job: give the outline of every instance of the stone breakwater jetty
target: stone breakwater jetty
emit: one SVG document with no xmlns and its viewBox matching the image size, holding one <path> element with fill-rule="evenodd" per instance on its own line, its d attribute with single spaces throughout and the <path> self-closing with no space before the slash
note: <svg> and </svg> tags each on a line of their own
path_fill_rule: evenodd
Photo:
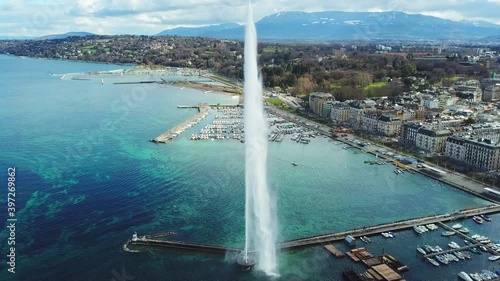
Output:
<svg viewBox="0 0 500 281">
<path fill-rule="evenodd" d="M 485 207 L 466 209 L 452 213 L 443 214 L 404 220 L 360 228 L 328 234 L 313 236 L 283 242 L 276 245 L 278 249 L 283 250 L 318 245 L 344 240 L 347 235 L 358 237 L 372 235 L 384 232 L 401 230 L 411 228 L 415 225 L 423 225 L 431 223 L 442 223 L 483 214 L 497 213 L 500 212 L 500 205 L 496 204 Z M 129 249 L 129 245 L 142 246 L 173 248 L 203 252 L 208 252 L 225 254 L 227 252 L 241 252 L 242 249 L 235 248 L 217 245 L 210 245 L 180 241 L 153 239 L 151 238 L 158 238 L 158 236 L 147 235 L 140 237 L 135 232 L 131 240 L 127 240 L 123 246 L 124 250 L 129 252 L 138 251 Z"/>
<path fill-rule="evenodd" d="M 199 104 L 194 106 L 190 106 L 178 105 L 177 108 L 194 108 L 198 109 L 198 113 L 192 117 L 186 120 L 172 128 L 155 138 L 149 141 L 156 143 L 166 143 L 175 138 L 181 134 L 186 130 L 197 124 L 202 120 L 208 116 L 209 110 L 213 108 L 226 107 L 241 107 L 238 105 L 221 105 L 219 104 L 215 105 L 203 104 Z"/>
</svg>

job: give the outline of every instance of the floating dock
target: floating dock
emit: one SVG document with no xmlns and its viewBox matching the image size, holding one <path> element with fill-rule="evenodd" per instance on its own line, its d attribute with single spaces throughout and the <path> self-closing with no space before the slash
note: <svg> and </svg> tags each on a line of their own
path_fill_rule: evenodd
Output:
<svg viewBox="0 0 500 281">
<path fill-rule="evenodd" d="M 334 255 L 336 257 L 343 257 L 344 255 L 344 253 L 343 253 L 334 246 L 330 244 L 326 245 L 325 244 L 324 248 Z"/>
<path fill-rule="evenodd" d="M 373 258 L 374 256 L 370 253 L 363 247 L 361 248 L 357 248 L 350 251 L 345 254 L 350 257 L 354 262 L 358 262 L 363 260 Z"/>
</svg>

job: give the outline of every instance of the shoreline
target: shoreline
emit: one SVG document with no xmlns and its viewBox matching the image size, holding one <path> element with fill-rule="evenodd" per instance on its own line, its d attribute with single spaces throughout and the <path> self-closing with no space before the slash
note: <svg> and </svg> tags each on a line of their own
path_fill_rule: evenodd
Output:
<svg viewBox="0 0 500 281">
<path fill-rule="evenodd" d="M 205 82 L 185 81 L 177 81 L 172 83 L 172 85 L 176 86 L 189 88 L 202 91 L 206 93 L 211 92 L 209 93 L 213 93 L 222 94 L 228 96 L 241 96 L 241 94 L 240 90 L 232 87 L 223 86 L 207 84 Z M 218 82 L 216 81 L 214 80 L 214 82 Z"/>
</svg>

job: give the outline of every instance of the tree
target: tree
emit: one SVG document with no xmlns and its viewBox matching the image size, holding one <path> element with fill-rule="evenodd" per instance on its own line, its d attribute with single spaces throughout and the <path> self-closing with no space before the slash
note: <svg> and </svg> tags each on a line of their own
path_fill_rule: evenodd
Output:
<svg viewBox="0 0 500 281">
<path fill-rule="evenodd" d="M 417 68 L 415 64 L 408 62 L 404 64 L 401 69 L 403 78 L 404 77 L 415 76 L 417 72 Z"/>
<path fill-rule="evenodd" d="M 294 90 L 295 94 L 307 94 L 314 91 L 316 88 L 316 84 L 313 79 L 311 75 L 307 74 L 302 76 L 297 80 L 297 85 Z"/>
<path fill-rule="evenodd" d="M 464 120 L 463 124 L 465 125 L 463 126 L 469 126 L 467 125 L 475 124 L 476 122 L 476 120 L 471 117 L 467 118 L 469 119 Z"/>
</svg>

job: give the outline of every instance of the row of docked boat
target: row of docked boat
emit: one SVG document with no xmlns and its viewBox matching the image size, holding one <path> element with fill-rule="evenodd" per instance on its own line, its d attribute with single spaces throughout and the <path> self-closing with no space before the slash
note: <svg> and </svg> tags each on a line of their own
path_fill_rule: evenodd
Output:
<svg viewBox="0 0 500 281">
<path fill-rule="evenodd" d="M 429 230 L 434 231 L 432 230 L 437 230 L 438 228 L 439 227 L 434 224 L 429 224 L 425 225 L 414 225 L 413 228 L 415 232 L 419 235 L 429 231 Z"/>
<path fill-rule="evenodd" d="M 404 172 L 402 169 L 398 168 L 397 167 L 394 171 L 394 173 L 399 174 L 403 174 Z"/>
<path fill-rule="evenodd" d="M 495 280 L 499 278 L 500 272 L 500 270 L 497 270 L 496 273 L 488 270 L 483 270 L 479 273 L 473 273 L 467 274 L 467 273 L 463 271 L 458 274 L 458 276 L 462 279 L 460 280 L 469 281 L 476 281 Z"/>
<path fill-rule="evenodd" d="M 472 218 L 475 222 L 479 224 L 483 224 L 486 221 L 491 222 L 491 218 L 488 215 L 484 214 L 483 215 L 477 216 L 473 216 L 473 218 Z"/>
</svg>

